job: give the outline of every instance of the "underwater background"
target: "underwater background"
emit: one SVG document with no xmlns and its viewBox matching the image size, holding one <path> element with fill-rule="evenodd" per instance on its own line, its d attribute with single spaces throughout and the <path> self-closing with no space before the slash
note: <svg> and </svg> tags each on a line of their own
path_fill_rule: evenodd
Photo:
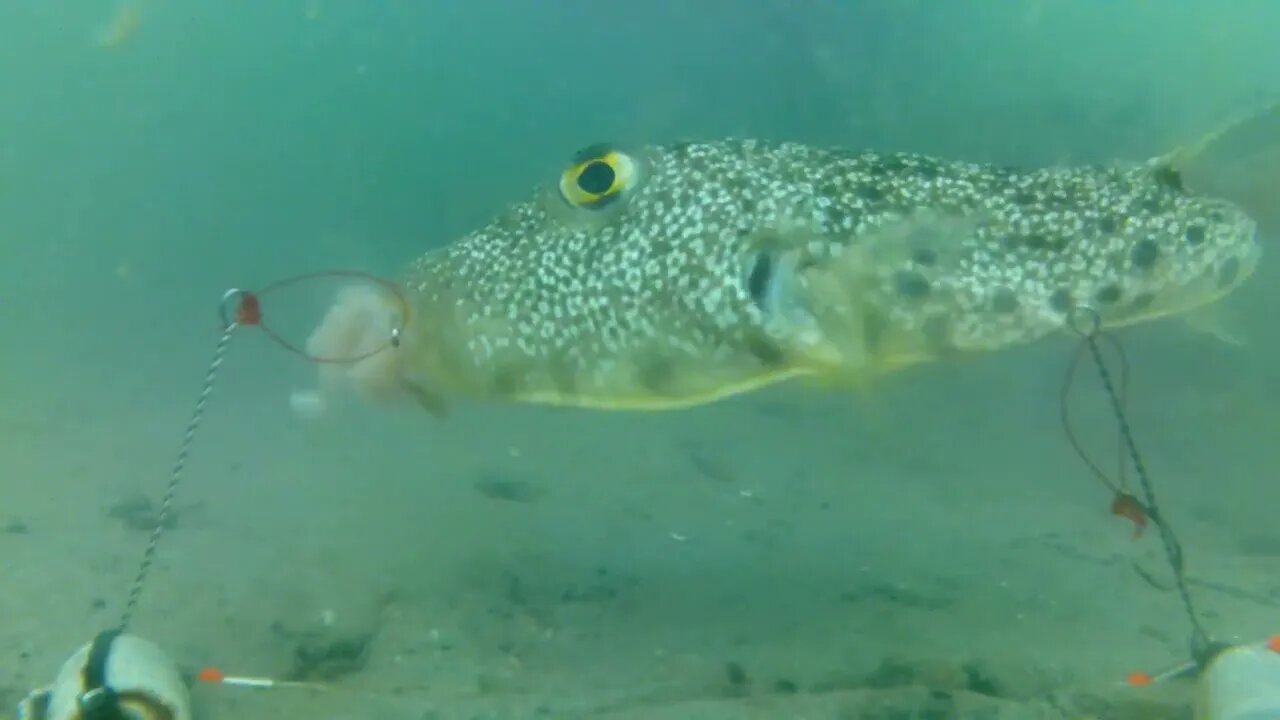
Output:
<svg viewBox="0 0 1280 720">
<path fill-rule="evenodd" d="M 557 174 L 576 150 L 597 141 L 647 143 L 743 136 L 1027 166 L 1140 160 L 1190 142 L 1280 95 L 1280 5 L 1267 2 L 1165 2 L 507 1 L 10 2 L 0 7 L 0 511 L 0 718 L 29 690 L 50 681 L 64 657 L 118 617 L 218 335 L 218 300 L 226 290 L 333 267 L 393 275 L 420 252 L 455 240 Z M 1182 662 L 1189 632 L 1158 539 L 1108 512 L 1112 497 L 1075 455 L 1060 429 L 1060 389 L 1075 346 L 1068 335 L 997 355 L 909 371 L 855 392 L 793 384 L 683 412 L 636 414 L 478 404 L 458 406 L 448 419 L 351 403 L 310 422 L 290 410 L 290 391 L 311 383 L 314 367 L 247 327 L 234 337 L 133 629 L 161 644 L 184 669 L 315 680 L 334 692 L 195 687 L 200 717 L 872 717 L 902 697 L 919 713 L 915 687 L 944 693 L 950 718 L 986 701 L 1010 717 L 1081 717 L 1066 696 L 1104 717 L 1180 717 L 1178 691 L 1120 689 L 1126 674 Z M 1211 329 L 1173 319 L 1120 332 L 1131 363 L 1130 418 L 1167 517 L 1183 542 L 1194 596 L 1215 636 L 1245 640 L 1280 631 L 1277 330 L 1265 315 L 1280 302 L 1269 243 L 1258 274 L 1223 306 Z M 1105 468 L 1115 453 L 1114 425 L 1092 368 L 1082 366 L 1073 403 L 1082 438 Z"/>
</svg>

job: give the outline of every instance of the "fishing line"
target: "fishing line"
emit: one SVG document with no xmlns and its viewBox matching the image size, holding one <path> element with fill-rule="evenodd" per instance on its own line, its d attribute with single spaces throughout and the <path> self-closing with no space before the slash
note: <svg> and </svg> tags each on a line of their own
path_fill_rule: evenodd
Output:
<svg viewBox="0 0 1280 720">
<path fill-rule="evenodd" d="M 1116 423 L 1122 450 L 1132 465 L 1143 495 L 1142 510 L 1157 527 L 1166 557 L 1174 576 L 1174 583 L 1191 626 L 1190 651 L 1193 659 L 1202 669 L 1224 646 L 1213 641 L 1204 627 L 1192 598 L 1186 577 L 1182 547 L 1170 525 L 1159 509 L 1152 482 L 1132 431 L 1125 405 L 1128 376 L 1128 364 L 1118 340 L 1103 331 L 1101 316 L 1096 309 L 1086 306 L 1077 306 L 1068 317 L 1068 325 L 1081 339 L 1081 346 L 1068 371 L 1073 374 L 1082 351 L 1087 351 L 1094 365 Z M 1105 339 L 1119 352 L 1122 371 L 1119 389 L 1103 356 L 1101 343 Z M 1063 418 L 1070 441 L 1092 470 L 1109 486 L 1121 491 L 1123 486 L 1112 483 L 1086 455 L 1071 430 L 1064 405 Z"/>
<path fill-rule="evenodd" d="M 181 482 L 195 440 L 232 338 L 236 330 L 244 324 L 255 324 L 260 321 L 260 310 L 253 295 L 237 289 L 227 290 L 219 306 L 223 327 L 190 418 L 186 426 L 182 441 L 167 484 L 156 520 L 147 543 L 137 572 L 129 591 L 118 629 L 122 633 L 126 631 L 136 611 L 140 597 L 154 560 L 159 542 L 167 526 L 176 492 Z M 231 303 L 236 303 L 233 319 L 228 319 L 227 308 Z"/>
<path fill-rule="evenodd" d="M 238 329 L 246 326 L 257 327 L 280 346 L 314 363 L 355 363 L 399 345 L 402 326 L 409 316 L 407 300 L 392 282 L 367 273 L 347 270 L 325 270 L 277 280 L 256 292 L 237 288 L 226 290 L 218 306 L 221 331 L 169 477 L 157 517 L 146 545 L 135 577 L 131 585 L 117 630 L 123 633 L 131 623 L 154 561 L 160 540 L 169 524 L 173 503 L 227 352 L 231 340 Z M 286 339 L 264 322 L 262 298 L 271 292 L 311 281 L 327 278 L 355 279 L 373 284 L 388 292 L 398 306 L 398 322 L 391 329 L 387 341 L 362 353 L 350 356 L 319 356 L 309 353 L 297 344 Z"/>
<path fill-rule="evenodd" d="M 1060 406 L 1062 426 L 1069 442 L 1075 452 L 1091 471 L 1097 479 L 1115 495 L 1129 495 L 1127 479 L 1125 446 L 1121 443 L 1117 443 L 1117 468 L 1115 480 L 1099 467 L 1085 450 L 1083 444 L 1075 433 L 1070 417 L 1070 401 L 1077 371 L 1081 361 L 1089 351 L 1088 343 L 1081 341 L 1072 357 L 1065 375 L 1060 394 Z M 1118 389 L 1122 405 L 1127 408 L 1127 396 L 1129 380 L 1129 365 L 1128 358 L 1118 340 L 1110 334 L 1099 336 L 1099 340 L 1107 340 L 1119 366 Z"/>
<path fill-rule="evenodd" d="M 239 328 L 253 325 L 285 349 L 316 363 L 357 363 L 387 349 L 398 348 L 410 305 L 394 283 L 359 271 L 331 270 L 286 278 L 270 284 L 257 293 L 239 289 L 228 290 L 219 302 L 220 333 L 175 458 L 158 512 L 124 602 L 118 625 L 99 632 L 67 661 L 50 687 L 33 689 L 17 706 L 21 720 L 70 717 L 93 720 L 188 718 L 191 714 L 189 694 L 176 666 L 158 646 L 138 636 L 127 634 L 154 566 L 159 545 L 171 523 L 174 503 L 233 338 Z M 324 278 L 360 279 L 378 286 L 392 296 L 371 312 L 386 312 L 390 322 L 369 319 L 369 307 L 347 308 L 345 298 L 368 296 L 341 295 L 305 344 L 292 342 L 263 323 L 262 294 Z M 309 352 L 315 335 L 334 322 L 356 324 L 362 335 L 352 348 L 343 338 L 326 349 L 338 351 L 331 356 Z M 291 687 L 299 684 L 245 676 L 226 676 L 214 669 L 201 673 L 201 680 L 212 678 L 223 684 L 259 687 Z M 386 338 L 369 337 L 370 329 L 386 331 Z"/>
</svg>

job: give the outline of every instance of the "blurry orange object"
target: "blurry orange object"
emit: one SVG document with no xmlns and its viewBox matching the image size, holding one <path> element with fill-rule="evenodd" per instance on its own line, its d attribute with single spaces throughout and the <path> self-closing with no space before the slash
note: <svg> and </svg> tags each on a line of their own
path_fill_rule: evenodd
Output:
<svg viewBox="0 0 1280 720">
<path fill-rule="evenodd" d="M 1148 673 L 1140 671 L 1136 671 L 1129 674 L 1127 680 L 1129 685 L 1137 687 L 1143 687 L 1151 685 L 1154 681 L 1154 678 Z"/>
<path fill-rule="evenodd" d="M 1140 537 L 1145 529 L 1149 518 L 1140 502 L 1131 494 L 1121 492 L 1116 494 L 1111 505 L 1112 514 L 1130 520 L 1134 525 L 1134 539 Z"/>
</svg>

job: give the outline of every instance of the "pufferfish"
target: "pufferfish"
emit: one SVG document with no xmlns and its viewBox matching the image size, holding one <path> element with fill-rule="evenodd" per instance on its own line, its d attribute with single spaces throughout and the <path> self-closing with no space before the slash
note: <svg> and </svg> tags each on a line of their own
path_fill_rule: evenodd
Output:
<svg viewBox="0 0 1280 720">
<path fill-rule="evenodd" d="M 1021 169 L 900 152 L 852 151 L 746 139 L 639 146 L 595 144 L 575 154 L 557 177 L 461 240 L 422 255 L 397 282 L 397 294 L 355 287 L 342 292 L 308 342 L 311 353 L 363 359 L 323 367 L 322 388 L 343 380 L 378 398 L 405 396 L 439 412 L 451 397 L 624 410 L 659 410 L 707 403 L 792 378 L 809 377 L 837 385 L 860 384 L 913 365 L 1000 350 L 1070 329 L 1081 311 L 1103 329 L 1186 313 L 1228 295 L 1252 274 L 1262 254 L 1257 220 L 1237 197 L 1274 212 L 1280 106 L 1215 133 L 1198 145 L 1137 163 Z M 1232 174 L 1262 157 L 1265 190 Z"/>
</svg>

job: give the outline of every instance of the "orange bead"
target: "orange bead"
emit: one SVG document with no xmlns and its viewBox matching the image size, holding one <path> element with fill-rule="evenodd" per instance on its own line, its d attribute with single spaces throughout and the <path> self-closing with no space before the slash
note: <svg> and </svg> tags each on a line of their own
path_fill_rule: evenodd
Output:
<svg viewBox="0 0 1280 720">
<path fill-rule="evenodd" d="M 1129 685 L 1137 687 L 1143 687 L 1151 685 L 1154 681 L 1154 679 L 1149 673 L 1138 671 L 1136 671 L 1129 674 L 1127 680 Z"/>
<path fill-rule="evenodd" d="M 1280 653 L 1280 635 L 1274 635 L 1269 637 L 1266 645 L 1268 649 L 1274 652 Z"/>
<path fill-rule="evenodd" d="M 199 671 L 197 677 L 200 681 L 210 683 L 220 683 L 224 678 L 224 674 L 217 667 L 207 667 Z"/>
</svg>

